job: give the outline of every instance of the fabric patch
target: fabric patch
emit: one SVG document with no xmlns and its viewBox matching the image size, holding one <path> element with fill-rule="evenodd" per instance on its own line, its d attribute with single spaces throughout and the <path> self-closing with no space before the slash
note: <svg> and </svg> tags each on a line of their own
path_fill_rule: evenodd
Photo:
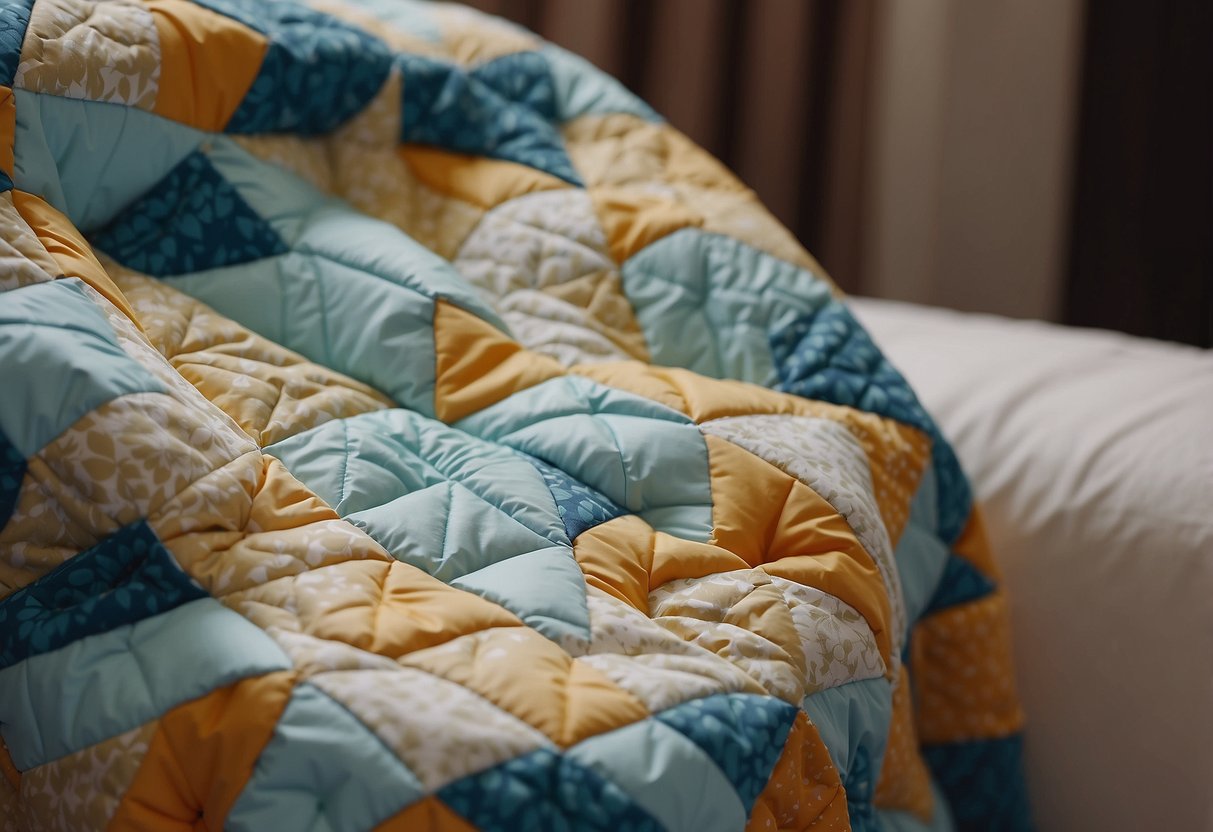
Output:
<svg viewBox="0 0 1213 832">
<path fill-rule="evenodd" d="M 0 353 L 6 357 L 0 364 L 0 430 L 25 458 L 32 457 L 81 418 L 106 403 L 131 393 L 162 392 L 166 389 L 149 371 L 118 344 L 114 331 L 100 307 L 89 298 L 84 283 L 75 277 L 31 285 L 7 292 L 0 307 Z"/>
<path fill-rule="evenodd" d="M 27 467 L 27 460 L 1 430 L 0 432 L 0 532 L 6 526 L 16 507 L 22 483 Z"/>
<path fill-rule="evenodd" d="M 305 135 L 326 133 L 339 126 L 369 103 L 385 82 L 391 67 L 391 55 L 386 44 L 366 32 L 329 15 L 286 0 L 270 3 L 253 0 L 199 0 L 199 2 L 266 35 L 270 43 L 258 74 L 224 131 L 230 133 L 292 132 Z"/>
<path fill-rule="evenodd" d="M 688 702 L 657 714 L 654 718 L 675 729 L 696 743 L 721 769 L 735 789 L 748 816 L 780 756 L 798 712 L 796 707 L 776 698 L 743 694 L 721 694 Z"/>
<path fill-rule="evenodd" d="M 941 789 L 948 800 L 958 832 L 1027 832 L 1033 828 L 1023 769 L 1023 736 L 1017 734 L 1006 738 L 943 744 L 924 747 L 923 753 Z"/>
<path fill-rule="evenodd" d="M 157 97 L 161 64 L 160 45 L 152 14 L 144 5 L 133 0 L 113 0 L 106 2 L 91 0 L 40 0 L 32 14 L 14 83 L 18 87 L 40 93 L 151 109 Z"/>
<path fill-rule="evenodd" d="M 288 250 L 280 237 L 248 204 L 202 153 L 196 151 L 185 158 L 156 185 L 91 238 L 94 245 L 128 268 L 159 277 L 165 277 L 244 263 L 284 253 Z"/>
<path fill-rule="evenodd" d="M 288 704 L 224 824 L 224 829 L 243 830 L 274 829 L 320 829 L 339 830 L 370 829 L 424 795 L 418 778 L 370 732 L 348 709 L 308 683 L 293 689 Z"/>
<path fill-rule="evenodd" d="M 0 5 L 0 86 L 12 87 L 17 69 L 25 34 L 27 29 L 34 0 L 10 0 Z"/>
<path fill-rule="evenodd" d="M 105 632 L 125 624 L 130 624 L 206 596 L 206 592 L 188 577 L 144 520 L 127 526 L 0 601 L 0 669 L 31 656 L 49 652 L 85 636 Z"/>
<path fill-rule="evenodd" d="M 660 831 L 663 827 L 631 799 L 621 788 L 566 757 L 544 748 L 444 787 L 437 794 L 445 803 L 484 832 L 508 832 L 525 829 L 565 829 L 639 832 L 646 830 Z"/>
<path fill-rule="evenodd" d="M 938 610 L 981 598 L 994 591 L 995 585 L 990 579 L 983 575 L 969 562 L 953 553 L 948 556 L 942 577 L 936 591 L 924 613 L 926 615 Z"/>
<path fill-rule="evenodd" d="M 550 121 L 555 115 L 555 93 L 546 62 L 536 53 L 520 53 L 495 60 L 469 71 L 451 64 L 409 53 L 396 56 L 404 78 L 402 105 L 402 142 L 437 145 L 451 150 L 529 165 L 580 187 L 581 182 L 566 154 L 561 137 Z"/>
<path fill-rule="evenodd" d="M 954 542 L 962 531 L 971 506 L 970 486 L 954 453 L 901 374 L 892 366 L 846 307 L 836 300 L 823 308 L 770 330 L 770 346 L 779 377 L 776 390 L 856 408 L 893 419 L 921 430 L 932 439 L 932 461 L 938 484 L 939 534 L 947 542 Z"/>
<path fill-rule="evenodd" d="M 627 513 L 624 509 L 605 496 L 577 480 L 562 470 L 527 454 L 523 454 L 538 470 L 551 492 L 570 541 L 574 541 L 582 532 Z"/>
</svg>

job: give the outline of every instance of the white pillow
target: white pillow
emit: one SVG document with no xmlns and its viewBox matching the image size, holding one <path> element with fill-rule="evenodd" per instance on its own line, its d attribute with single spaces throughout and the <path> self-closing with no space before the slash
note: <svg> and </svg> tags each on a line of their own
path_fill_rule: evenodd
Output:
<svg viewBox="0 0 1213 832">
<path fill-rule="evenodd" d="M 992 543 L 1005 573 L 1011 604 L 1018 678 L 1028 720 L 1026 751 L 1030 793 L 1040 830 L 1213 829 L 1213 352 L 1093 330 L 1082 330 L 861 299 L 853 307 L 892 362 L 902 370 L 957 451 L 985 508 Z"/>
</svg>

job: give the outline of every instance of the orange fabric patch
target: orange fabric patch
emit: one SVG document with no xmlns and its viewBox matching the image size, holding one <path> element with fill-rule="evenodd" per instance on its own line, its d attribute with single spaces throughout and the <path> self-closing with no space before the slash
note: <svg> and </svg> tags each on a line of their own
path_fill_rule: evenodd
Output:
<svg viewBox="0 0 1213 832">
<path fill-rule="evenodd" d="M 136 326 L 141 326 L 127 300 L 98 261 L 90 246 L 73 224 L 60 212 L 38 197 L 15 189 L 12 193 L 14 206 L 62 271 L 63 276 L 79 278 L 103 296 L 129 317 Z"/>
<path fill-rule="evenodd" d="M 251 777 L 257 758 L 268 742 L 287 703 L 294 683 L 294 673 L 284 671 L 246 679 L 170 710 L 162 716 L 138 772 L 110 822 L 109 829 L 221 829 L 232 806 Z"/>
<path fill-rule="evenodd" d="M 881 575 L 871 555 L 861 546 L 843 517 L 818 494 L 778 468 L 721 438 L 706 434 L 713 499 L 714 542 L 743 557 L 749 566 L 761 566 L 766 572 L 833 594 L 857 610 L 869 624 L 886 667 L 891 665 L 891 644 L 888 623 L 891 611 Z"/>
<path fill-rule="evenodd" d="M 2 773 L 7 783 L 15 790 L 20 790 L 21 773 L 16 768 L 11 759 L 11 756 L 4 741 L 0 738 L 0 773 Z"/>
<path fill-rule="evenodd" d="M 376 827 L 375 832 L 477 832 L 474 827 L 434 796 L 428 796 L 414 803 Z"/>
<path fill-rule="evenodd" d="M 790 832 L 794 830 L 850 830 L 846 796 L 837 771 L 815 726 L 803 712 L 797 715 L 781 755 L 764 789 L 757 798 L 745 832 Z"/>
<path fill-rule="evenodd" d="M 953 552 L 970 563 L 982 574 L 996 583 L 1001 583 L 1001 572 L 989 546 L 989 539 L 985 529 L 984 515 L 980 505 L 975 503 L 962 533 L 952 548 Z"/>
<path fill-rule="evenodd" d="M 587 738 L 644 719 L 650 714 L 643 704 L 591 666 L 572 659 L 562 648 L 530 628 L 483 630 L 442 648 L 401 657 L 400 664 L 416 667 L 464 686 L 547 735 L 560 747 L 569 747 Z"/>
<path fill-rule="evenodd" d="M 649 614 L 648 598 L 653 557 L 654 529 L 636 515 L 625 515 L 600 524 L 581 533 L 574 542 L 574 556 L 585 576 L 586 583 L 607 593 L 647 615 Z"/>
<path fill-rule="evenodd" d="M 650 586 L 655 588 L 672 580 L 698 578 L 725 572 L 748 568 L 752 565 L 737 553 L 717 545 L 692 541 L 658 531 L 654 536 L 654 547 L 650 580 Z"/>
<path fill-rule="evenodd" d="M 1006 737 L 1023 728 L 1024 716 L 1017 697 L 1011 648 L 1010 629 L 1005 597 L 997 591 L 991 595 L 932 614 L 921 621 L 915 629 L 912 641 L 912 672 L 915 683 L 917 718 L 921 741 L 926 744 Z"/>
<path fill-rule="evenodd" d="M 260 70 L 269 43 L 265 37 L 235 20 L 184 0 L 144 0 L 154 19 L 160 43 L 161 64 L 158 91 L 153 113 L 202 130 L 213 132 L 222 131 L 243 100 Z"/>
<path fill-rule="evenodd" d="M 435 301 L 434 334 L 436 361 L 435 410 L 438 419 L 450 423 L 495 404 L 512 394 L 564 374 L 564 369 L 553 359 L 528 351 L 484 320 L 445 301 Z"/>
<path fill-rule="evenodd" d="M 595 188 L 589 192 L 599 219 L 607 238 L 612 258 L 621 264 L 648 245 L 683 228 L 703 226 L 703 218 L 683 205 L 667 198 L 635 189 L 609 188 Z"/>
<path fill-rule="evenodd" d="M 898 683 L 893 693 L 892 710 L 889 733 L 879 780 L 874 795 L 874 804 L 883 809 L 907 811 L 925 822 L 929 822 L 934 813 L 934 802 L 928 769 L 921 755 L 914 720 L 909 674 L 903 664 Z"/>
<path fill-rule="evenodd" d="M 417 179 L 436 192 L 454 197 L 485 209 L 490 209 L 516 197 L 535 192 L 571 188 L 570 184 L 550 174 L 532 167 L 514 162 L 452 152 L 418 144 L 404 144 L 397 151 Z"/>
<path fill-rule="evenodd" d="M 0 167 L 11 179 L 14 174 L 14 151 L 16 110 L 15 97 L 13 91 L 10 87 L 0 87 Z"/>
</svg>

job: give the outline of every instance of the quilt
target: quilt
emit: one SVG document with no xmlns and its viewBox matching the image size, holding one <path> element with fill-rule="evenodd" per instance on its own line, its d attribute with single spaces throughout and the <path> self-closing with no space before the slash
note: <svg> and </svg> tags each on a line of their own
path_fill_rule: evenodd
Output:
<svg viewBox="0 0 1213 832">
<path fill-rule="evenodd" d="M 964 474 L 933 422 L 851 313 L 823 270 L 735 176 L 593 65 L 512 25 L 458 6 L 398 0 L 8 0 L 0 4 L 0 777 L 0 828 L 20 830 L 1022 830 L 1030 823 L 1020 769 L 1022 715 L 1014 689 L 1005 599 Z"/>
</svg>

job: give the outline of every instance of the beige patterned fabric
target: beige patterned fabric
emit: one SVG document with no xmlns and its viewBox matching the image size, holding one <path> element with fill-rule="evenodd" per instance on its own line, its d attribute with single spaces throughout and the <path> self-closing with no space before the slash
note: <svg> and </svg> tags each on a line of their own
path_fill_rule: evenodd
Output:
<svg viewBox="0 0 1213 832">
<path fill-rule="evenodd" d="M 14 82 L 16 88 L 73 98 L 122 104 L 151 110 L 156 100 L 160 70 L 160 46 L 152 15 L 142 4 L 131 0 L 40 0 L 33 8 Z"/>
</svg>

